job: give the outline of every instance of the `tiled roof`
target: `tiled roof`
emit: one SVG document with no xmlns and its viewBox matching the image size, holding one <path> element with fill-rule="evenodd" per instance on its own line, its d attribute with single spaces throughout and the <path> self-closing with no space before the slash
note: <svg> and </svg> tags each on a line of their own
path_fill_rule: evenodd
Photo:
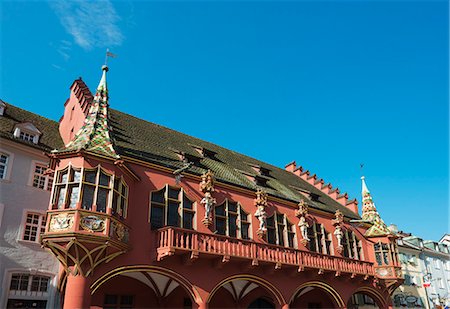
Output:
<svg viewBox="0 0 450 309">
<path fill-rule="evenodd" d="M 43 150 L 47 152 L 64 146 L 63 142 L 59 134 L 59 130 L 58 129 L 59 123 L 22 109 L 5 102 L 6 104 L 6 108 L 3 116 L 0 116 L 0 136 L 28 146 Z M 18 124 L 27 122 L 32 123 L 42 134 L 40 137 L 38 144 L 18 139 L 13 136 L 14 127 Z"/>
<path fill-rule="evenodd" d="M 186 171 L 200 176 L 210 168 L 214 173 L 216 178 L 220 181 L 256 191 L 257 185 L 246 176 L 251 175 L 259 175 L 252 165 L 260 167 L 269 171 L 267 176 L 262 176 L 267 179 L 266 186 L 260 186 L 270 195 L 298 203 L 303 198 L 314 208 L 333 213 L 338 209 L 347 217 L 360 220 L 359 216 L 304 180 L 290 172 L 280 168 L 208 142 L 199 139 L 112 109 L 109 109 L 110 124 L 115 142 L 115 147 L 119 155 L 132 157 L 167 167 L 177 169 L 185 166 L 178 153 L 183 153 L 196 163 Z M 201 147 L 215 154 L 211 157 L 203 157 L 195 148 Z M 296 188 L 303 189 L 318 197 L 312 200 L 299 193 Z"/>
</svg>

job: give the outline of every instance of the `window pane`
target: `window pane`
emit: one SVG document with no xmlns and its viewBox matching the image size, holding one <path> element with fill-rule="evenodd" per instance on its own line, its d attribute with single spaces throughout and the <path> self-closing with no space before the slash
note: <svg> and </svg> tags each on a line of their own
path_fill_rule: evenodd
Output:
<svg viewBox="0 0 450 309">
<path fill-rule="evenodd" d="M 221 216 L 225 216 L 225 207 L 223 206 L 225 206 L 223 203 L 222 205 L 216 206 L 215 209 L 215 214 Z"/>
<path fill-rule="evenodd" d="M 216 216 L 216 228 L 217 234 L 224 235 L 226 234 L 226 226 L 225 222 L 226 222 L 224 218 L 217 218 Z"/>
<path fill-rule="evenodd" d="M 231 212 L 237 212 L 237 204 L 235 203 L 229 202 L 228 205 L 228 211 Z"/>
<path fill-rule="evenodd" d="M 101 188 L 99 186 L 97 194 L 96 208 L 96 211 L 101 212 L 106 212 L 107 203 L 108 201 L 109 189 Z"/>
<path fill-rule="evenodd" d="M 278 225 L 278 232 L 277 230 L 278 236 L 278 245 L 284 246 L 284 225 Z"/>
<path fill-rule="evenodd" d="M 70 185 L 69 188 L 69 198 L 70 196 L 69 203 L 69 208 L 75 208 L 78 201 L 79 193 L 79 189 L 78 185 Z"/>
<path fill-rule="evenodd" d="M 192 205 L 194 204 L 185 196 L 184 195 L 183 202 L 183 208 L 188 209 L 192 209 L 193 207 Z"/>
<path fill-rule="evenodd" d="M 60 209 L 62 209 L 65 202 L 65 198 L 66 188 L 62 186 L 58 186 L 57 189 L 58 192 L 56 193 L 58 194 L 57 207 Z"/>
<path fill-rule="evenodd" d="M 89 185 L 83 184 L 82 203 L 82 209 L 90 210 L 92 209 L 93 199 L 94 195 L 95 187 Z"/>
<path fill-rule="evenodd" d="M 236 223 L 237 215 L 229 214 L 228 219 L 229 234 L 228 236 L 232 237 L 236 237 L 237 235 L 237 227 Z"/>
<path fill-rule="evenodd" d="M 84 181 L 90 183 L 95 184 L 96 180 L 96 171 L 85 171 L 84 174 Z"/>
<path fill-rule="evenodd" d="M 165 190 L 159 190 L 161 191 L 153 192 L 151 194 L 151 199 L 153 202 L 164 203 L 165 203 L 165 199 L 164 194 Z"/>
<path fill-rule="evenodd" d="M 179 212 L 178 214 L 179 203 L 177 202 L 169 201 L 168 206 L 168 215 L 167 224 L 170 226 L 179 226 Z"/>
<path fill-rule="evenodd" d="M 73 182 L 79 182 L 81 179 L 81 171 L 78 169 L 73 169 L 71 173 L 70 181 Z"/>
<path fill-rule="evenodd" d="M 118 193 L 114 192 L 113 194 L 112 207 L 111 205 L 112 209 L 112 214 L 116 214 L 118 211 Z"/>
<path fill-rule="evenodd" d="M 110 183 L 110 176 L 109 176 L 102 171 L 100 173 L 99 183 L 100 185 L 109 187 Z"/>
<path fill-rule="evenodd" d="M 61 171 L 59 174 L 58 184 L 59 183 L 66 183 L 68 178 L 66 177 L 68 177 L 68 173 L 67 168 L 65 171 Z"/>
<path fill-rule="evenodd" d="M 118 303 L 118 299 L 117 295 L 110 295 L 106 294 L 105 297 L 104 305 L 105 304 L 116 304 Z"/>
<path fill-rule="evenodd" d="M 180 190 L 178 189 L 174 189 L 169 187 L 168 196 L 168 197 L 173 199 L 177 199 L 179 198 L 179 194 Z"/>
<path fill-rule="evenodd" d="M 274 221 L 274 216 L 267 218 L 267 225 L 268 227 L 272 227 L 273 228 L 275 226 Z"/>
<path fill-rule="evenodd" d="M 132 305 L 133 303 L 133 296 L 129 295 L 122 295 L 120 300 L 120 304 L 123 305 Z"/>
<path fill-rule="evenodd" d="M 151 224 L 151 228 L 154 229 L 160 228 L 164 226 L 164 209 L 161 207 L 156 206 L 152 205 L 151 212 L 151 219 L 150 217 Z"/>
<path fill-rule="evenodd" d="M 276 238 L 275 229 L 273 228 L 268 228 L 267 231 L 267 242 L 271 244 L 276 244 Z"/>
<path fill-rule="evenodd" d="M 193 213 L 185 211 L 183 215 L 183 228 L 188 229 L 193 229 Z"/>
<path fill-rule="evenodd" d="M 288 246 L 292 248 L 294 248 L 294 237 L 296 235 L 292 232 L 288 232 Z"/>
<path fill-rule="evenodd" d="M 249 239 L 249 235 L 248 230 L 249 232 L 249 225 L 251 224 L 247 223 L 242 223 L 241 226 L 241 238 L 244 239 Z"/>
<path fill-rule="evenodd" d="M 240 212 L 241 221 L 248 221 L 248 215 L 241 207 Z"/>
<path fill-rule="evenodd" d="M 276 214 L 277 222 L 278 223 L 284 223 L 284 218 L 283 214 Z"/>
</svg>

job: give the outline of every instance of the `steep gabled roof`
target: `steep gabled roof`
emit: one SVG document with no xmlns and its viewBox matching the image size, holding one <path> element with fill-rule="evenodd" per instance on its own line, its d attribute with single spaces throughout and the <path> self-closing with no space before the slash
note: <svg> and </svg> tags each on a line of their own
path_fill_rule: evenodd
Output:
<svg viewBox="0 0 450 309">
<path fill-rule="evenodd" d="M 294 202 L 305 200 L 314 208 L 333 213 L 338 209 L 346 216 L 350 218 L 359 219 L 360 217 L 312 185 L 292 173 L 280 168 L 225 148 L 144 120 L 132 116 L 113 109 L 109 109 L 110 123 L 115 142 L 115 146 L 119 155 L 132 157 L 174 169 L 182 168 L 187 164 L 180 159 L 179 153 L 183 153 L 194 160 L 195 164 L 186 171 L 200 176 L 209 169 L 213 171 L 217 180 L 256 191 L 257 185 L 245 175 L 261 176 L 252 166 L 258 166 L 266 171 L 266 185 L 262 187 L 268 194 Z M 297 188 L 311 192 L 317 198 L 312 200 L 300 193 Z M 197 151 L 199 147 L 214 154 L 214 156 L 203 156 Z"/>
<path fill-rule="evenodd" d="M 22 144 L 48 152 L 54 149 L 64 146 L 63 142 L 59 134 L 58 126 L 59 126 L 58 122 L 51 120 L 25 110 L 19 108 L 6 102 L 6 108 L 3 116 L 0 116 L 0 136 L 4 138 L 9 139 Z M 14 128 L 18 125 L 24 123 L 32 123 L 42 134 L 40 137 L 38 144 L 36 144 L 13 137 Z"/>
</svg>

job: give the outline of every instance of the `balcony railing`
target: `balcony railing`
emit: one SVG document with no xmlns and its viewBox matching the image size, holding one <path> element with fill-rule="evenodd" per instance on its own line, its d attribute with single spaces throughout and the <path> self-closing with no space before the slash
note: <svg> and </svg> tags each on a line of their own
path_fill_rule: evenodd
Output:
<svg viewBox="0 0 450 309">
<path fill-rule="evenodd" d="M 111 239 L 127 244 L 129 236 L 129 227 L 120 220 L 108 214 L 83 210 L 73 209 L 65 209 L 63 210 L 51 210 L 47 212 L 47 222 L 45 232 L 45 236 L 49 237 L 54 236 L 72 234 L 74 233 L 92 235 Z"/>
<path fill-rule="evenodd" d="M 280 268 L 284 265 L 298 267 L 298 271 L 302 271 L 306 268 L 317 269 L 321 272 L 328 271 L 336 272 L 336 274 L 345 273 L 349 273 L 353 275 L 362 275 L 366 277 L 375 275 L 373 263 L 369 262 L 327 255 L 278 246 L 259 243 L 252 241 L 237 239 L 219 235 L 207 234 L 194 231 L 171 227 L 165 227 L 158 230 L 158 237 L 157 260 L 159 261 L 169 256 L 179 253 L 191 253 L 191 257 L 196 257 L 200 254 L 207 256 L 211 256 L 222 257 L 223 262 L 231 259 L 251 261 L 252 265 L 257 265 L 260 263 L 273 263 L 276 268 Z"/>
</svg>

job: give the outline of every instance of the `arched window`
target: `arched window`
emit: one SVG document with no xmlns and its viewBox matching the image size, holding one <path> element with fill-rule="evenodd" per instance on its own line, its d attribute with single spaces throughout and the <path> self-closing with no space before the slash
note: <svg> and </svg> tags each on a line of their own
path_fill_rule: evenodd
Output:
<svg viewBox="0 0 450 309">
<path fill-rule="evenodd" d="M 342 242 L 343 248 L 343 255 L 346 257 L 357 259 L 362 259 L 362 252 L 361 241 L 356 237 L 354 232 L 353 231 L 345 230 L 343 236 Z"/>
<path fill-rule="evenodd" d="M 295 229 L 293 224 L 288 221 L 285 215 L 275 212 L 273 216 L 267 218 L 267 242 L 271 244 L 277 244 L 275 245 L 285 246 L 293 248 L 295 247 Z"/>
<path fill-rule="evenodd" d="M 188 229 L 194 229 L 194 216 L 195 212 L 194 207 L 194 202 L 189 199 L 182 188 L 177 188 L 166 185 L 164 188 L 158 191 L 151 192 L 151 198 L 150 221 L 152 229 L 157 229 L 166 226 L 173 226 Z"/>
<path fill-rule="evenodd" d="M 217 234 L 224 235 L 232 237 L 237 237 L 243 239 L 249 239 L 249 230 L 250 224 L 249 220 L 248 215 L 244 210 L 239 203 L 233 202 L 225 199 L 225 202 L 215 207 L 215 229 Z"/>
<path fill-rule="evenodd" d="M 127 208 L 128 187 L 122 178 L 107 173 L 99 166 L 93 169 L 81 168 L 75 168 L 70 165 L 64 169 L 57 172 L 55 184 L 55 188 L 52 199 L 53 209 L 75 208 L 79 202 L 82 209 L 106 213 L 108 208 L 112 208 L 112 214 L 116 214 L 126 218 Z"/>
<path fill-rule="evenodd" d="M 331 234 L 324 228 L 323 224 L 315 223 L 308 228 L 308 238 L 310 239 L 309 244 L 309 250 L 312 251 L 325 254 L 331 254 Z"/>
</svg>

